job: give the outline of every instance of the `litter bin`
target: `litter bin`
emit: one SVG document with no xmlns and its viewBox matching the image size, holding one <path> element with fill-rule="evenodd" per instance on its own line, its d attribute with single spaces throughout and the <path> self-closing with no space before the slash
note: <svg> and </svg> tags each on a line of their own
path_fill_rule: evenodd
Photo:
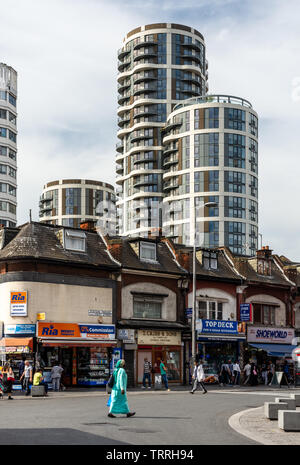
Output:
<svg viewBox="0 0 300 465">
<path fill-rule="evenodd" d="M 162 388 L 162 378 L 161 374 L 157 373 L 155 373 L 154 384 L 154 389 L 157 390 L 161 390 Z"/>
</svg>

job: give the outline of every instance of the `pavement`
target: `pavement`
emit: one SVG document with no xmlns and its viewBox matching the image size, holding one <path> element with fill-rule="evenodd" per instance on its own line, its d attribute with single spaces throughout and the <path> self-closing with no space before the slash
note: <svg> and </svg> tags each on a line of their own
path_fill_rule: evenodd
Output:
<svg viewBox="0 0 300 465">
<path fill-rule="evenodd" d="M 285 432 L 279 429 L 276 421 L 269 420 L 264 417 L 263 406 L 265 401 L 274 401 L 275 397 L 288 396 L 293 393 L 299 393 L 300 389 L 292 387 L 265 386 L 261 385 L 253 387 L 247 386 L 235 387 L 231 386 L 223 387 L 211 384 L 208 388 L 208 395 L 201 396 L 199 391 L 193 396 L 187 396 L 190 386 L 171 386 L 171 391 L 149 389 L 128 389 L 129 404 L 134 406 L 138 413 L 145 411 L 145 416 L 135 417 L 140 423 L 140 428 L 134 429 L 113 423 L 110 425 L 122 432 L 124 441 L 114 434 L 107 420 L 105 409 L 103 413 L 103 423 L 91 422 L 90 418 L 93 410 L 93 398 L 98 398 L 105 407 L 108 396 L 104 389 L 71 388 L 61 392 L 49 392 L 49 396 L 44 398 L 27 396 L 17 391 L 13 393 L 14 402 L 7 402 L 7 398 L 0 402 L 0 407 L 3 413 L 1 406 L 10 405 L 9 411 L 15 405 L 17 415 L 21 415 L 25 408 L 34 415 L 48 405 L 55 410 L 55 400 L 66 401 L 57 403 L 57 409 L 62 409 L 62 405 L 68 407 L 68 402 L 76 406 L 83 404 L 92 410 L 82 425 L 87 425 L 79 430 L 71 421 L 63 425 L 66 437 L 72 437 L 72 443 L 98 443 L 99 438 L 103 438 L 105 444 L 138 444 L 136 437 L 143 437 L 144 444 L 148 443 L 148 437 L 152 435 L 152 444 L 159 443 L 170 444 L 172 434 L 168 435 L 164 428 L 164 437 L 157 436 L 158 440 L 154 438 L 158 423 L 166 421 L 165 427 L 175 430 L 175 425 L 167 427 L 168 419 L 173 418 L 169 410 L 174 414 L 176 408 L 176 431 L 182 433 L 181 444 L 201 444 L 212 440 L 211 432 L 216 431 L 214 444 L 253 444 L 276 445 L 300 445 L 300 433 Z M 188 419 L 195 424 L 201 421 L 205 426 L 199 424 L 198 428 L 202 438 L 185 433 L 189 424 Z M 49 428 L 48 434 L 54 444 L 61 440 L 57 429 L 61 424 L 53 421 L 53 429 Z M 160 416 L 151 416 L 151 404 L 161 405 Z M 200 417 L 192 413 L 189 406 L 194 404 L 199 406 L 201 402 Z M 13 444 L 14 430 L 7 429 L 6 436 L 8 443 Z M 41 435 L 38 428 L 26 431 L 32 438 Z M 39 429 L 50 425 L 41 422 Z M 95 425 L 99 427 L 96 435 L 94 431 Z M 179 403 L 187 406 L 179 408 Z M 136 434 L 144 431 L 144 436 Z M 186 417 L 188 410 L 190 416 Z"/>
</svg>

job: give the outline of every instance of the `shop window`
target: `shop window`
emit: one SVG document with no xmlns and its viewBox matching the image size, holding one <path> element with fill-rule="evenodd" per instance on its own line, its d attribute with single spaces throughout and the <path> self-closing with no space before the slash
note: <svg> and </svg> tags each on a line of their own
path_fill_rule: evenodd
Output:
<svg viewBox="0 0 300 465">
<path fill-rule="evenodd" d="M 141 260 L 150 261 L 157 261 L 156 254 L 156 243 L 140 242 L 140 250 L 139 248 L 140 254 L 140 258 Z"/>
<path fill-rule="evenodd" d="M 276 306 L 259 304 L 255 304 L 253 305 L 254 313 L 254 323 L 259 323 L 267 325 L 275 325 L 275 316 Z"/>
<path fill-rule="evenodd" d="M 133 302 L 133 317 L 136 318 L 159 319 L 161 319 L 162 311 L 162 299 L 153 297 L 144 297 L 134 297 Z"/>
<path fill-rule="evenodd" d="M 213 252 L 205 251 L 203 253 L 203 265 L 204 269 L 217 269 L 218 267 L 218 260 L 217 253 Z"/>
<path fill-rule="evenodd" d="M 67 231 L 69 230 L 65 231 L 65 239 L 64 246 L 65 244 L 65 249 L 75 251 L 81 252 L 85 252 L 86 248 L 86 235 L 84 232 L 78 231 Z"/>
<path fill-rule="evenodd" d="M 201 319 L 205 319 L 222 320 L 223 318 L 223 304 L 222 302 L 212 301 L 199 301 L 198 304 L 198 318 Z"/>
</svg>

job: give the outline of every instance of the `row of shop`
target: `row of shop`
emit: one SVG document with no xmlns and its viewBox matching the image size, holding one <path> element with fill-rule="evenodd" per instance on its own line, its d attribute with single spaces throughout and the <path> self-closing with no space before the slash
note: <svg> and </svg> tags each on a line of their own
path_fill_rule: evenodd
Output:
<svg viewBox="0 0 300 465">
<path fill-rule="evenodd" d="M 117 360 L 124 357 L 130 386 L 136 386 L 142 383 L 145 358 L 152 363 L 153 371 L 152 375 L 154 383 L 155 373 L 159 373 L 160 359 L 164 360 L 168 369 L 168 376 L 170 383 L 185 384 L 190 381 L 191 331 L 122 328 L 115 331 L 115 325 L 36 322 L 36 325 L 4 325 L 3 337 L 0 341 L 0 354 L 1 366 L 6 360 L 10 361 L 15 374 L 16 383 L 19 378 L 19 364 L 24 357 L 34 366 L 42 368 L 45 378 L 49 380 L 51 369 L 54 364 L 61 363 L 64 369 L 62 381 L 65 386 L 105 386 Z M 197 353 L 205 362 L 204 366 L 208 381 L 214 381 L 222 363 L 229 360 L 239 361 L 242 367 L 250 360 L 259 366 L 269 360 L 278 365 L 285 359 L 291 362 L 291 353 L 295 347 L 294 330 L 290 328 L 259 327 L 251 325 L 239 327 L 236 322 L 226 328 L 225 322 L 219 333 L 206 331 L 203 322 L 202 331 L 197 330 Z M 211 327 L 216 331 L 214 324 L 217 321 L 220 327 L 222 321 L 214 320 L 204 320 L 211 323 Z"/>
</svg>

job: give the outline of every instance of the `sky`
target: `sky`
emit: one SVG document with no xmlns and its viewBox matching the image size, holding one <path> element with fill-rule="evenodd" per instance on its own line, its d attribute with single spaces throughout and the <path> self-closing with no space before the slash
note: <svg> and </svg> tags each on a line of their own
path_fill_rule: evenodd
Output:
<svg viewBox="0 0 300 465">
<path fill-rule="evenodd" d="M 209 93 L 235 95 L 249 100 L 259 115 L 259 232 L 262 236 L 262 245 L 268 245 L 276 254 L 283 255 L 295 261 L 300 261 L 300 217 L 298 210 L 300 195 L 300 143 L 300 4 L 299 0 L 177 0 L 13 0 L 8 1 L 0 0 L 1 19 L 0 48 L 0 60 L 18 71 L 18 225 L 28 221 L 31 208 L 33 220 L 38 221 L 38 203 L 43 186 L 46 182 L 63 178 L 80 178 L 101 180 L 115 185 L 115 150 L 117 126 L 117 53 L 127 32 L 141 25 L 159 22 L 179 23 L 193 27 L 204 35 L 209 66 Z"/>
</svg>

